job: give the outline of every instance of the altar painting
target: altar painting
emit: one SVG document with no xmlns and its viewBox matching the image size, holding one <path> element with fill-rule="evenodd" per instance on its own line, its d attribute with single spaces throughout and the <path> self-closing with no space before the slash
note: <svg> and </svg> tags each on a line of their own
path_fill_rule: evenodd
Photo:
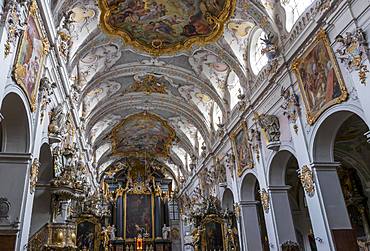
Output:
<svg viewBox="0 0 370 251">
<path fill-rule="evenodd" d="M 83 220 L 78 220 L 77 225 L 77 249 L 80 250 L 93 251 L 98 250 L 100 241 L 99 234 L 100 236 L 100 224 L 96 221 L 98 220 L 86 219 L 81 219 Z"/>
<path fill-rule="evenodd" d="M 222 227 L 223 229 L 223 225 L 217 222 L 213 221 L 211 221 L 205 225 L 205 240 L 206 248 L 203 250 L 224 250 L 224 244 L 223 242 L 224 238 L 223 233 Z"/>
<path fill-rule="evenodd" d="M 153 238 L 154 228 L 154 209 L 153 204 L 154 202 L 151 194 L 127 194 L 125 197 L 125 234 L 124 239 L 132 239 L 138 237 L 139 233 L 142 237 L 149 238 Z"/>
</svg>

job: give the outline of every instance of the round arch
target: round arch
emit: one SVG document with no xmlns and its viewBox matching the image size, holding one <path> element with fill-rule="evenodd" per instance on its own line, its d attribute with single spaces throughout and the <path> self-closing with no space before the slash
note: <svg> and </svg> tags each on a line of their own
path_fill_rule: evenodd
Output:
<svg viewBox="0 0 370 251">
<path fill-rule="evenodd" d="M 268 171 L 268 175 L 269 185 L 272 186 L 283 186 L 285 185 L 285 181 L 287 165 L 291 157 L 296 157 L 293 153 L 288 150 L 279 150 L 281 151 L 275 153 L 271 160 Z"/>
<path fill-rule="evenodd" d="M 4 98 L 2 102 L 1 112 L 3 119 L 1 122 L 1 152 L 22 153 L 28 153 L 30 146 L 30 125 L 28 113 L 25 103 L 21 96 L 14 92 L 9 92 Z"/>
<path fill-rule="evenodd" d="M 366 124 L 363 116 L 361 112 L 356 109 L 347 108 L 340 110 L 335 109 L 328 111 L 327 115 L 322 117 L 317 123 L 313 131 L 310 147 L 311 157 L 313 162 L 334 162 L 334 145 L 337 134 L 340 128 L 346 120 L 350 118 L 352 115 L 356 115 L 360 119 Z"/>
<path fill-rule="evenodd" d="M 241 187 L 240 195 L 242 201 L 255 201 L 256 197 L 255 195 L 256 193 L 256 188 L 258 183 L 258 179 L 257 178 L 254 174 L 250 173 L 248 173 L 243 179 Z"/>
<path fill-rule="evenodd" d="M 229 211 L 233 211 L 234 199 L 234 197 L 232 191 L 228 188 L 226 188 L 223 194 L 222 199 L 222 208 L 224 209 L 228 209 Z"/>
</svg>

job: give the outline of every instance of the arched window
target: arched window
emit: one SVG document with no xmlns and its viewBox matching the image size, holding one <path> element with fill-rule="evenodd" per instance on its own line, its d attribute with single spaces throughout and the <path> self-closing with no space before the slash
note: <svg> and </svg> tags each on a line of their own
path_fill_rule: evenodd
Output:
<svg viewBox="0 0 370 251">
<path fill-rule="evenodd" d="M 290 31 L 297 20 L 303 13 L 315 0 L 281 0 L 281 4 L 282 4 L 285 10 L 286 14 L 286 27 L 288 31 Z"/>
<path fill-rule="evenodd" d="M 261 29 L 259 29 L 254 32 L 251 42 L 250 53 L 250 62 L 253 73 L 257 75 L 262 68 L 267 64 L 268 60 L 267 56 L 261 52 L 263 47 L 263 43 L 261 39 L 265 37 L 265 32 Z"/>
</svg>

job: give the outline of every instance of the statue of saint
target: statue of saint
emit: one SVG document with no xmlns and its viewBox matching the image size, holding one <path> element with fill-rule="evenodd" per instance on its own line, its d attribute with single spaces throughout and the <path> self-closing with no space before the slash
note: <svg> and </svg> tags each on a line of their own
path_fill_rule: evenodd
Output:
<svg viewBox="0 0 370 251">
<path fill-rule="evenodd" d="M 162 237 L 164 240 L 168 240 L 169 239 L 169 235 L 170 231 L 171 230 L 169 226 L 167 227 L 165 223 L 164 226 L 162 228 Z"/>
</svg>

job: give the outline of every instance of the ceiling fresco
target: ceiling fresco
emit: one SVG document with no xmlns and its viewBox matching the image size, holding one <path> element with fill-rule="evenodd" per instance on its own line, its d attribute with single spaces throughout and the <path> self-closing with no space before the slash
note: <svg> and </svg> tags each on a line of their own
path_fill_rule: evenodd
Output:
<svg viewBox="0 0 370 251">
<path fill-rule="evenodd" d="M 219 122 L 227 123 L 231 115 L 238 112 L 237 105 L 239 92 L 247 93 L 255 76 L 249 68 L 247 53 L 254 30 L 261 27 L 265 32 L 279 36 L 279 30 L 272 21 L 276 13 L 271 11 L 271 6 L 265 8 L 263 3 L 273 1 L 246 0 L 59 0 L 50 0 L 56 29 L 70 35 L 68 57 L 64 59 L 69 78 L 71 97 L 77 96 L 75 104 L 78 108 L 85 133 L 88 147 L 96 159 L 97 172 L 103 175 L 103 171 L 125 158 L 142 158 L 137 155 L 148 155 L 167 166 L 171 173 L 186 179 L 191 173 L 186 167 L 191 157 L 202 158 L 201 153 L 203 143 L 209 150 L 215 142 Z"/>
<path fill-rule="evenodd" d="M 132 115 L 126 118 L 112 130 L 111 136 L 113 151 L 113 155 L 124 156 L 169 156 L 169 149 L 176 137 L 175 131 L 167 123 L 158 116 L 145 112 Z"/>
<path fill-rule="evenodd" d="M 102 12 L 101 17 L 101 26 L 110 34 L 122 36 L 121 37 L 128 43 L 139 49 L 152 54 L 159 55 L 164 53 L 175 52 L 189 48 L 194 44 L 206 44 L 219 38 L 222 34 L 224 24 L 234 12 L 236 0 L 183 0 L 181 1 L 175 0 L 99 0 L 99 5 Z"/>
</svg>

